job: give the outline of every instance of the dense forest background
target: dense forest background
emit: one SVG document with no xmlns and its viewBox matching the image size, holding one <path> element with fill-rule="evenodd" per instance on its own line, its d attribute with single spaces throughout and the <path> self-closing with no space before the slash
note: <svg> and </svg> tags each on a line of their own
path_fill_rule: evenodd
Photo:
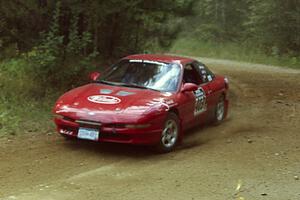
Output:
<svg viewBox="0 0 300 200">
<path fill-rule="evenodd" d="M 88 72 L 108 66 L 119 58 L 128 54 L 154 52 L 170 52 L 189 55 L 241 60 L 296 67 L 300 67 L 300 4 L 299 0 L 191 0 L 112 0 L 108 1 L 84 0 L 9 0 L 0 0 L 0 132 L 7 132 L 16 133 L 15 129 L 19 127 L 32 129 L 34 121 L 45 121 L 49 118 L 50 108 L 57 96 L 66 90 L 86 82 Z M 46 125 L 38 123 L 41 127 Z M 31 118 L 30 122 L 25 118 Z"/>
<path fill-rule="evenodd" d="M 266 0 L 262 1 L 258 0 L 197 0 L 194 5 L 192 11 L 193 14 L 185 18 L 184 28 L 175 44 L 174 50 L 176 50 L 180 53 L 192 53 L 197 55 L 201 55 L 228 59 L 232 59 L 269 64 L 298 67 L 300 66 L 300 0 Z"/>
</svg>

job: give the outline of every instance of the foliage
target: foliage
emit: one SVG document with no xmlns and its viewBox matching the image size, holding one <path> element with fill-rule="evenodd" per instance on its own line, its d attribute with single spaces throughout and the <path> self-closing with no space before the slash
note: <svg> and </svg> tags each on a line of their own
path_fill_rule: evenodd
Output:
<svg viewBox="0 0 300 200">
<path fill-rule="evenodd" d="M 44 0 L 37 1 L 33 0 L 24 1 L 15 0 L 7 2 L 0 1 L 0 14 L 5 24 L 0 22 L 0 26 L 4 28 L 5 32 L 0 32 L 0 38 L 8 38 L 4 41 L 6 46 L 10 43 L 17 43 L 19 49 L 24 50 L 30 49 L 37 43 L 39 43 L 38 33 L 43 32 L 52 32 L 54 36 L 59 36 L 54 32 L 58 30 L 63 38 L 63 44 L 68 46 L 74 50 L 74 45 L 78 45 L 78 36 L 83 36 L 85 32 L 90 33 L 93 41 L 93 48 L 89 49 L 96 50 L 106 57 L 118 57 L 124 55 L 143 51 L 154 41 L 159 41 L 159 45 L 168 46 L 178 32 L 178 26 L 174 23 L 170 26 L 165 26 L 168 20 L 182 17 L 183 15 L 187 15 L 190 8 L 196 0 L 166 0 L 162 1 L 156 0 L 135 0 L 125 1 L 121 0 L 101 1 L 85 0 L 87 1 L 75 0 L 54 1 Z M 57 8 L 60 3 L 60 10 Z M 73 45 L 68 45 L 71 41 Z M 60 29 L 54 31 L 55 28 Z M 53 14 L 55 19 L 52 18 Z"/>
<path fill-rule="evenodd" d="M 264 1 L 254 0 L 246 0 L 242 1 L 236 0 L 199 0 L 197 4 L 193 7 L 194 16 L 186 18 L 186 25 L 184 33 L 184 38 L 196 38 L 202 41 L 207 41 L 219 45 L 231 43 L 236 44 L 240 43 L 242 47 L 248 47 L 248 44 L 252 44 L 252 46 L 256 46 L 258 52 L 275 57 L 284 57 L 288 56 L 292 58 L 299 57 L 300 47 L 300 4 L 298 0 L 289 0 L 285 1 L 279 0 L 268 0 Z"/>
<path fill-rule="evenodd" d="M 288 0 L 284 1 L 278 0 L 268 0 L 264 1 L 255 1 L 251 6 L 251 14 L 249 18 L 248 24 L 247 24 L 253 36 L 253 39 L 261 43 L 266 52 L 275 56 L 286 55 L 299 56 L 300 46 L 300 39 L 299 35 L 300 31 L 300 5 L 299 1 L 295 0 Z"/>
<path fill-rule="evenodd" d="M 260 49 L 256 46 L 250 43 L 237 43 L 231 42 L 223 43 L 219 43 L 208 41 L 203 41 L 202 39 L 186 38 L 182 37 L 181 39 L 178 39 L 170 50 L 172 53 L 181 54 L 192 56 L 203 57 L 226 59 L 249 62 L 252 63 L 258 63 L 270 65 L 282 66 L 294 68 L 300 68 L 300 57 L 293 57 L 285 55 L 280 57 L 271 55 L 267 55 Z"/>
<path fill-rule="evenodd" d="M 167 21 L 172 18 L 179 18 L 189 7 L 193 2 L 193 0 L 178 0 L 174 1 L 168 0 L 161 1 L 139 0 L 124 1 L 120 0 L 104 1 L 94 1 L 90 0 L 84 1 L 79 0 L 51 1 L 46 0 L 38 1 L 30 0 L 24 2 L 16 0 L 6 3 L 0 2 L 0 14 L 4 17 L 1 21 L 0 25 L 6 31 L 0 32 L 0 42 L 5 45 L 14 44 L 16 51 L 21 51 L 23 56 L 30 65 L 29 72 L 39 85 L 46 87 L 71 87 L 75 82 L 75 85 L 81 84 L 83 75 L 95 67 L 92 64 L 96 56 L 108 60 L 129 54 L 144 52 L 153 49 L 157 49 L 157 46 L 168 47 L 177 34 L 179 25 L 176 20 L 171 24 L 165 25 Z M 20 8 L 16 15 L 11 15 L 15 8 Z M 18 56 L 19 53 L 14 54 L 13 49 L 11 55 Z M 42 92 L 38 95 L 43 96 L 46 94 Z M 34 16 L 38 20 L 33 20 Z M 28 24 L 28 20 L 33 21 Z"/>
<path fill-rule="evenodd" d="M 23 59 L 10 59 L 10 60 L 0 63 L 0 89 L 1 93 L 0 98 L 0 137 L 7 134 L 14 134 L 28 132 L 32 131 L 33 127 L 43 131 L 47 131 L 51 128 L 50 117 L 50 108 L 57 96 L 57 92 L 51 91 L 45 98 L 41 99 L 37 95 L 39 90 L 41 90 L 40 86 L 32 79 L 31 75 L 27 73 L 27 69 L 31 66 Z"/>
<path fill-rule="evenodd" d="M 92 42 L 90 33 L 86 31 L 80 35 L 78 31 L 78 14 L 74 14 L 71 20 L 71 24 L 69 28 L 68 39 L 60 32 L 61 26 L 60 28 L 61 4 L 58 0 L 53 17 L 53 19 L 48 32 L 42 34 L 42 42 L 37 46 L 32 48 L 32 50 L 24 54 L 24 56 L 32 66 L 30 70 L 35 79 L 43 86 L 59 87 L 61 85 L 70 86 L 74 80 L 84 72 L 92 60 L 97 54 L 95 51 L 88 54 L 87 49 Z"/>
<path fill-rule="evenodd" d="M 103 58 L 108 59 L 119 57 L 129 54 L 143 52 L 161 47 L 168 48 L 182 29 L 189 37 L 200 38 L 204 41 L 210 41 L 220 43 L 235 42 L 241 42 L 253 43 L 265 53 L 275 56 L 286 56 L 298 57 L 300 49 L 300 4 L 298 0 L 268 0 L 264 1 L 254 0 L 197 0 L 162 0 L 132 0 L 128 1 L 116 0 L 107 1 L 79 0 L 50 1 L 46 0 L 32 0 L 24 1 L 15 0 L 11 1 L 0 1 L 0 51 L 4 52 L 5 48 L 12 45 L 18 50 L 27 51 L 40 44 L 39 32 L 53 33 L 52 37 L 58 37 L 53 42 L 53 48 L 59 44 L 59 49 L 64 51 L 61 55 L 59 51 L 55 52 L 63 57 L 63 60 L 68 58 L 70 50 L 78 54 L 82 49 L 84 57 L 93 52 L 99 52 Z M 49 60 L 44 62 L 50 62 L 53 53 L 50 53 Z M 88 42 L 81 45 L 80 40 Z M 61 4 L 58 11 L 57 4 Z M 52 47 L 48 40 L 48 45 Z"/>
</svg>

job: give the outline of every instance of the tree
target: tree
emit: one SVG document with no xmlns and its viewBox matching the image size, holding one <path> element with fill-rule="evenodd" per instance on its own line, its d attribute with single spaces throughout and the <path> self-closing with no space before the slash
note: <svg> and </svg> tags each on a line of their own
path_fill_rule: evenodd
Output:
<svg viewBox="0 0 300 200">
<path fill-rule="evenodd" d="M 300 47 L 300 4 L 298 0 L 288 0 L 284 1 L 278 0 L 267 0 L 265 1 L 256 1 L 256 4 L 251 5 L 251 12 L 249 24 L 253 38 L 261 43 L 266 52 L 276 55 L 289 54 L 295 56 L 299 55 Z"/>
</svg>

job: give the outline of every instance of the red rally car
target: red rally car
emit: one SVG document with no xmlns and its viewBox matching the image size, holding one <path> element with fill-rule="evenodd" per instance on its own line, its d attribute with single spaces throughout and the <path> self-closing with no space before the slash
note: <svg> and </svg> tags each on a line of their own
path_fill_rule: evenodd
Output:
<svg viewBox="0 0 300 200">
<path fill-rule="evenodd" d="M 55 116 L 54 120 L 59 133 L 66 137 L 73 137 L 87 140 L 148 145 L 152 145 L 162 152 L 168 152 L 174 149 L 175 145 L 183 139 L 184 131 L 194 126 L 213 121 L 219 123 L 226 117 L 228 108 L 228 78 L 213 74 L 204 64 L 193 59 L 182 57 L 163 55 L 144 54 L 142 55 L 132 55 L 122 59 L 103 74 L 96 72 L 90 74 L 91 83 L 74 89 L 61 96 L 56 103 L 53 112 Z"/>
</svg>

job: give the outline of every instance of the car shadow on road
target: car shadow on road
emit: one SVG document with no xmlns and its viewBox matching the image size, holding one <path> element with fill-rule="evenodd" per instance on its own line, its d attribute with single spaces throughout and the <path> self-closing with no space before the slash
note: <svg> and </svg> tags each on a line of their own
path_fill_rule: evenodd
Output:
<svg viewBox="0 0 300 200">
<path fill-rule="evenodd" d="M 152 157 L 171 155 L 190 149 L 196 148 L 203 145 L 208 144 L 212 140 L 216 140 L 215 127 L 212 123 L 207 125 L 203 125 L 195 127 L 186 131 L 185 132 L 183 141 L 179 144 L 173 152 L 166 154 L 162 154 L 155 151 L 153 147 L 149 146 L 134 145 L 103 142 L 99 143 L 90 141 L 74 139 L 65 140 L 61 138 L 57 140 L 63 140 L 62 143 L 65 148 L 72 150 L 76 150 L 80 149 L 80 151 L 91 152 L 97 155 L 110 156 L 116 156 L 114 155 L 122 156 L 139 159 L 139 158 Z M 225 123 L 231 120 L 227 120 L 223 123 Z"/>
<path fill-rule="evenodd" d="M 206 145 L 213 141 L 219 140 L 223 140 L 232 137 L 229 132 L 225 132 L 221 134 L 222 130 L 227 129 L 227 128 L 233 121 L 232 117 L 228 117 L 220 124 L 216 124 L 212 122 L 210 122 L 206 124 L 197 126 L 186 131 L 185 131 L 183 143 L 177 148 L 181 150 L 182 150 L 198 148 L 204 145 Z"/>
<path fill-rule="evenodd" d="M 94 153 L 98 155 L 108 156 L 113 155 L 111 156 L 116 155 L 128 157 L 135 158 L 149 157 L 159 155 L 155 151 L 148 146 L 141 146 L 137 145 L 121 144 L 116 143 L 100 142 L 102 143 L 83 140 L 79 140 L 75 139 L 73 140 L 67 140 L 63 142 L 63 145 L 67 148 L 73 150 L 77 149 L 76 150 L 80 149 L 81 151 L 90 152 Z"/>
<path fill-rule="evenodd" d="M 191 149 L 204 145 L 210 142 L 211 138 L 203 138 L 203 132 L 206 131 L 211 128 L 211 125 L 201 125 L 185 131 L 184 136 L 183 142 L 177 147 L 178 150 L 182 150 Z"/>
</svg>

